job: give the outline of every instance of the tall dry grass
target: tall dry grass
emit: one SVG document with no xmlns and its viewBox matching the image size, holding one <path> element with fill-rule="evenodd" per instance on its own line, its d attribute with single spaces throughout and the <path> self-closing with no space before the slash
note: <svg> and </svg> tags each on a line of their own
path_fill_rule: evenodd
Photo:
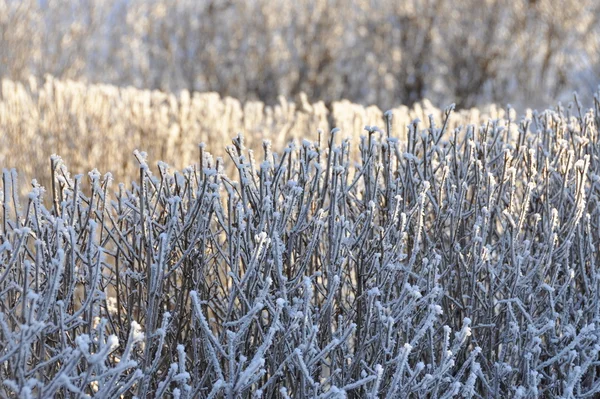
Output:
<svg viewBox="0 0 600 399">
<path fill-rule="evenodd" d="M 328 109 L 323 102 L 309 103 L 304 95 L 299 95 L 293 103 L 280 96 L 278 105 L 270 106 L 254 101 L 244 103 L 229 97 L 222 97 L 215 93 L 190 93 L 184 90 L 178 94 L 107 85 L 88 85 L 71 81 L 61 81 L 48 76 L 42 83 L 31 77 L 27 84 L 2 79 L 0 91 L 0 132 L 3 144 L 0 148 L 0 168 L 19 168 L 22 185 L 27 186 L 33 177 L 46 186 L 50 183 L 49 161 L 52 154 L 60 155 L 73 174 L 84 174 L 96 167 L 101 173 L 111 172 L 117 181 L 127 182 L 136 175 L 137 163 L 133 155 L 135 149 L 145 150 L 151 159 L 161 160 L 181 169 L 197 161 L 199 143 L 206 142 L 215 157 L 225 157 L 228 168 L 232 167 L 224 150 L 232 135 L 243 133 L 249 150 L 262 150 L 262 140 L 270 140 L 275 150 L 283 150 L 288 140 L 318 140 L 319 131 L 327 132 L 334 126 L 342 129 L 338 137 L 358 139 L 366 125 L 385 126 L 384 111 L 374 106 L 366 107 L 346 101 L 334 102 Z M 394 137 L 407 138 L 407 126 L 417 119 L 427 122 L 430 117 L 440 125 L 445 111 L 434 107 L 427 100 L 410 107 L 400 106 L 390 110 L 393 117 L 392 133 Z M 494 106 L 481 109 L 455 111 L 448 120 L 448 130 L 460 125 L 475 124 L 504 116 L 506 112 Z"/>
</svg>

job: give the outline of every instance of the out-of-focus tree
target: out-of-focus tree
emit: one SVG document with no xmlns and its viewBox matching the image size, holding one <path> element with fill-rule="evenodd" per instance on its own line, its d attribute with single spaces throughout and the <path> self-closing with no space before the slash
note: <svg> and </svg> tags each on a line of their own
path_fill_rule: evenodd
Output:
<svg viewBox="0 0 600 399">
<path fill-rule="evenodd" d="M 305 92 L 311 101 L 322 100 L 327 103 L 343 98 L 387 108 L 399 103 L 411 104 L 426 97 L 439 103 L 456 102 L 460 107 L 490 102 L 511 103 L 541 106 L 568 97 L 576 89 L 583 97 L 591 95 L 599 81 L 600 7 L 595 0 L 465 0 L 458 2 L 446 0 L 321 0 L 317 1 L 243 0 L 87 0 L 83 1 L 57 0 L 0 0 L 0 75 L 16 79 L 49 73 L 57 77 L 173 91 L 183 90 L 212 91 L 246 100 L 261 100 L 274 105 L 280 95 L 291 98 Z"/>
<path fill-rule="evenodd" d="M 40 47 L 39 36 L 30 34 L 35 31 L 39 15 L 36 11 L 34 1 L 13 2 L 4 0 L 0 0 L 0 76 L 7 77 L 14 79 L 21 79 L 25 77 L 30 73 L 29 64 L 33 62 L 39 62 L 39 54 L 35 54 L 35 50 Z"/>
</svg>

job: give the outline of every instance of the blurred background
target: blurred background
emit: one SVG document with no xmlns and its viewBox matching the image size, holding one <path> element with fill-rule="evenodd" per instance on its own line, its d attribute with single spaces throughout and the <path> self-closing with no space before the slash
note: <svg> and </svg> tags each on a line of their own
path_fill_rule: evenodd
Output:
<svg viewBox="0 0 600 399">
<path fill-rule="evenodd" d="M 409 105 L 426 97 L 439 106 L 452 103 L 465 107 L 494 103 L 533 107 L 544 107 L 572 97 L 572 92 L 577 91 L 583 99 L 590 100 L 600 81 L 600 1 L 593 0 L 293 0 L 0 0 L 0 77 L 18 81 L 49 74 L 57 78 L 167 91 L 212 91 L 244 101 L 256 99 L 273 106 L 280 94 L 291 99 L 303 91 L 311 102 L 321 100 L 327 104 L 342 99 L 386 109 L 400 104 Z"/>
</svg>

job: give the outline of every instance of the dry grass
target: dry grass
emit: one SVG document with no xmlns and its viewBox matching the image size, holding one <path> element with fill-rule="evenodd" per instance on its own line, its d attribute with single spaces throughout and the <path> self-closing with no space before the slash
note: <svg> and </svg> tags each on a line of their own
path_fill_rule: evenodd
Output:
<svg viewBox="0 0 600 399">
<path fill-rule="evenodd" d="M 159 159 L 181 169 L 198 161 L 198 143 L 205 142 L 216 157 L 227 157 L 224 150 L 232 135 L 243 133 L 249 150 L 262 150 L 262 140 L 270 140 L 274 149 L 281 151 L 290 140 L 318 140 L 319 131 L 327 132 L 334 126 L 341 128 L 339 136 L 357 141 L 365 125 L 385 126 L 383 111 L 374 106 L 366 107 L 346 101 L 334 102 L 329 109 L 321 102 L 311 104 L 301 95 L 292 103 L 281 97 L 278 105 L 271 107 L 259 102 L 242 103 L 230 97 L 221 98 L 217 93 L 189 93 L 185 91 L 178 94 L 103 85 L 87 85 L 70 81 L 61 81 L 49 77 L 40 84 L 32 77 L 27 85 L 3 79 L 0 94 L 0 131 L 4 140 L 0 150 L 0 167 L 5 168 L 18 168 L 26 192 L 30 179 L 34 178 L 47 187 L 50 181 L 49 161 L 52 154 L 60 155 L 73 174 L 85 174 L 96 167 L 101 173 L 111 172 L 116 180 L 128 183 L 136 174 L 137 164 L 132 152 L 137 149 L 145 151 L 151 159 Z M 428 122 L 430 114 L 439 125 L 445 111 L 433 107 L 427 100 L 410 108 L 403 106 L 391 110 L 394 120 L 392 131 L 393 137 L 406 138 L 408 125 L 416 118 Z M 449 130 L 461 124 L 477 124 L 491 118 L 503 117 L 506 112 L 493 106 L 483 110 L 473 109 L 453 113 L 448 123 Z M 229 172 L 233 165 L 227 161 Z"/>
</svg>

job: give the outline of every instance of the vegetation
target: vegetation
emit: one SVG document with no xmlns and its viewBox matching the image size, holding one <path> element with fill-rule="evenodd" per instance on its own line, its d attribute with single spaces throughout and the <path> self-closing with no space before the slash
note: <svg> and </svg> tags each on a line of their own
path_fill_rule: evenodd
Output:
<svg viewBox="0 0 600 399">
<path fill-rule="evenodd" d="M 600 397 L 600 93 L 593 96 L 600 78 L 600 1 L 591 0 L 0 0 L 0 398 L 268 398 L 541 398 L 567 399 Z M 455 104 L 440 110 L 434 104 Z"/>
<path fill-rule="evenodd" d="M 100 397 L 305 397 L 521 397 L 576 398 L 594 397 L 599 392 L 600 300 L 598 248 L 600 225 L 600 103 L 587 111 L 576 102 L 570 107 L 531 113 L 531 119 L 515 120 L 512 112 L 478 125 L 451 126 L 452 107 L 441 113 L 441 123 L 412 121 L 403 140 L 397 138 L 393 113 L 385 113 L 381 128 L 367 125 L 360 140 L 343 139 L 340 129 L 292 143 L 277 153 L 266 139 L 260 151 L 249 151 L 240 135 L 225 149 L 236 175 L 224 172 L 226 161 L 210 155 L 207 146 L 194 147 L 197 162 L 178 171 L 161 162 L 153 174 L 144 153 L 136 152 L 137 172 L 130 185 L 113 185 L 110 173 L 70 176 L 64 162 L 55 155 L 50 162 L 51 181 L 47 190 L 36 184 L 21 205 L 16 172 L 4 170 L 0 200 L 0 393 L 8 397 L 67 397 L 85 395 Z"/>
<path fill-rule="evenodd" d="M 262 139 L 271 140 L 275 149 L 282 150 L 289 140 L 316 139 L 318 130 L 328 131 L 334 127 L 341 128 L 340 137 L 358 139 L 365 125 L 384 126 L 383 112 L 377 106 L 365 107 L 345 101 L 336 101 L 327 107 L 323 102 L 309 103 L 305 95 L 299 95 L 295 103 L 280 97 L 278 105 L 269 106 L 261 102 L 246 102 L 212 93 L 191 93 L 184 91 L 178 94 L 105 85 L 88 85 L 72 81 L 61 81 L 48 76 L 42 82 L 30 77 L 26 84 L 4 79 L 0 88 L 0 129 L 10 145 L 0 146 L 0 167 L 5 168 L 18 168 L 22 182 L 28 183 L 33 178 L 48 188 L 52 180 L 48 162 L 51 155 L 60 154 L 67 162 L 73 174 L 84 174 L 96 167 L 102 173 L 111 172 L 116 180 L 128 184 L 137 174 L 137 164 L 132 156 L 134 149 L 144 149 L 151 159 L 160 159 L 181 170 L 198 160 L 198 143 L 207 142 L 215 156 L 228 157 L 225 148 L 233 134 L 244 132 L 248 149 L 262 152 Z M 444 111 L 435 108 L 427 100 L 410 107 L 400 106 L 391 110 L 394 117 L 393 136 L 406 140 L 406 126 L 416 119 L 427 120 L 431 114 L 437 123 L 441 123 Z M 450 116 L 449 128 L 503 116 L 506 112 L 491 105 L 486 109 L 464 110 Z"/>
<path fill-rule="evenodd" d="M 291 99 L 304 91 L 310 102 L 323 101 L 327 104 L 343 99 L 387 109 L 397 104 L 410 105 L 426 97 L 438 104 L 456 103 L 460 109 L 490 103 L 509 103 L 523 107 L 545 107 L 558 101 L 568 101 L 573 91 L 577 90 L 585 101 L 590 101 L 600 79 L 600 2 L 595 0 L 304 0 L 44 0 L 0 0 L 0 76 L 23 81 L 34 75 L 41 79 L 46 73 L 64 79 L 177 92 L 181 90 L 206 92 L 212 91 L 243 101 L 261 101 L 273 106 L 281 95 Z"/>
</svg>

